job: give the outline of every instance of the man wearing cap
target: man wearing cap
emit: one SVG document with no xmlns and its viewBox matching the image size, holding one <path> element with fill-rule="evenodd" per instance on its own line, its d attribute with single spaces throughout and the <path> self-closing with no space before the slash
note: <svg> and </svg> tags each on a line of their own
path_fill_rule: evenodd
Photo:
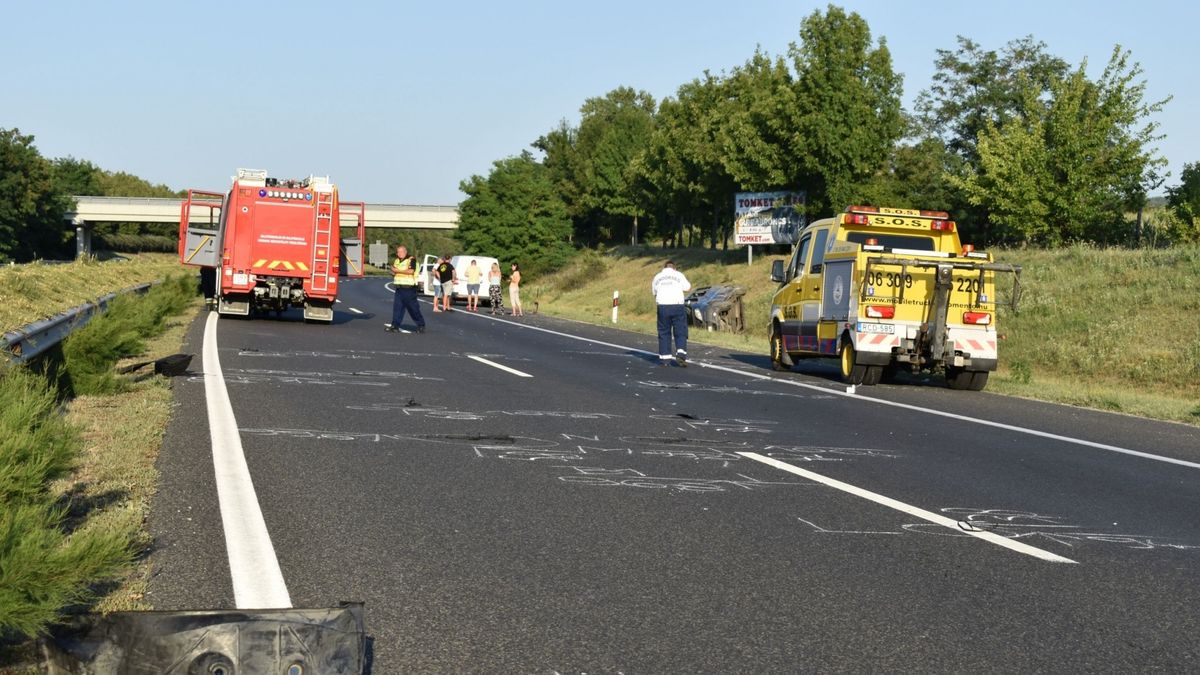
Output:
<svg viewBox="0 0 1200 675">
<path fill-rule="evenodd" d="M 691 285 L 684 275 L 675 269 L 673 261 L 668 260 L 662 270 L 653 278 L 652 289 L 657 305 L 657 327 L 659 342 L 659 353 L 660 365 L 668 366 L 672 358 L 671 346 L 673 333 L 675 348 L 674 359 L 680 367 L 686 367 L 688 331 L 686 309 L 684 302 L 685 294 L 691 289 Z"/>
</svg>

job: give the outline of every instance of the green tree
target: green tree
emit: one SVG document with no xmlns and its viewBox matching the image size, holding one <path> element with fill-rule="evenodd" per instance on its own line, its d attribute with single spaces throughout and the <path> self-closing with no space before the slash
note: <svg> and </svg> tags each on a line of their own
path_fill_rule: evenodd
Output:
<svg viewBox="0 0 1200 675">
<path fill-rule="evenodd" d="M 795 71 L 791 152 L 796 164 L 794 184 L 807 189 L 810 212 L 822 213 L 840 209 L 848 204 L 857 184 L 869 178 L 904 132 L 904 121 L 901 110 L 902 76 L 894 72 L 889 50 L 883 37 L 875 47 L 867 23 L 860 15 L 830 5 L 824 14 L 815 12 L 802 21 L 799 42 L 791 45 L 789 51 Z"/>
<path fill-rule="evenodd" d="M 795 106 L 794 81 L 783 57 L 772 57 L 756 49 L 754 56 L 743 65 L 734 69 L 721 84 L 725 92 L 719 112 L 720 120 L 716 127 L 717 155 L 723 169 L 741 189 L 757 191 L 794 187 L 796 160 L 789 152 L 789 141 L 797 133 L 791 113 Z"/>
<path fill-rule="evenodd" d="M 186 192 L 173 190 L 164 184 L 154 184 L 135 175 L 120 171 L 102 171 L 98 179 L 101 194 L 105 196 L 138 197 L 155 197 L 168 198 L 185 196 Z"/>
<path fill-rule="evenodd" d="M 460 183 L 460 188 L 468 197 L 460 204 L 458 236 L 468 253 L 495 257 L 506 263 L 519 262 L 522 268 L 534 274 L 558 268 L 569 260 L 573 250 L 566 241 L 571 231 L 571 223 L 566 204 L 558 193 L 549 170 L 526 151 L 520 155 L 496 161 L 487 177 L 476 175 Z"/>
<path fill-rule="evenodd" d="M 1029 36 L 1010 41 L 1000 50 L 984 50 L 978 43 L 959 35 L 957 50 L 938 49 L 935 61 L 936 69 L 930 87 L 917 95 L 915 120 L 921 136 L 941 139 L 951 151 L 969 163 L 978 161 L 977 141 L 980 133 L 989 123 L 998 126 L 1023 113 L 1030 87 L 1039 96 L 1047 96 L 1052 85 L 1070 72 L 1068 62 L 1047 53 L 1047 45 Z"/>
<path fill-rule="evenodd" d="M 1194 228 L 1200 224 L 1200 162 L 1184 164 L 1180 179 L 1180 185 L 1168 187 L 1168 204 L 1177 216 L 1189 226 Z"/>
<path fill-rule="evenodd" d="M 1130 53 L 1117 46 L 1098 81 L 1087 79 L 1086 64 L 1052 83 L 1048 99 L 1038 95 L 1037 87 L 1027 86 L 1021 113 L 1002 124 L 987 123 L 978 140 L 979 163 L 951 181 L 965 191 L 972 204 L 986 208 L 1004 240 L 1055 245 L 1067 241 L 1117 242 L 1129 238 L 1124 212 L 1143 207 L 1148 190 L 1162 183 L 1160 172 L 1166 163 L 1151 145 L 1162 137 L 1156 134 L 1157 123 L 1147 120 L 1168 101 L 1144 102 L 1145 86 L 1140 65 L 1130 62 Z"/>
<path fill-rule="evenodd" d="M 54 256 L 62 254 L 66 231 L 63 214 L 71 207 L 69 198 L 55 188 L 52 164 L 42 157 L 33 144 L 34 136 L 21 134 L 18 129 L 0 129 L 0 260 L 28 260 L 38 257 Z"/>
<path fill-rule="evenodd" d="M 894 147 L 886 162 L 878 166 L 875 174 L 855 187 L 850 202 L 902 208 L 953 211 L 960 201 L 959 194 L 948 178 L 958 163 L 957 159 L 939 139 L 928 138 L 912 143 L 902 143 Z"/>
<path fill-rule="evenodd" d="M 100 179 L 104 171 L 87 160 L 81 160 L 69 157 L 53 159 L 53 179 L 57 190 L 63 194 L 75 196 L 84 195 L 105 195 Z"/>
<path fill-rule="evenodd" d="M 634 177 L 631 171 L 631 162 L 647 147 L 655 125 L 656 102 L 648 93 L 621 86 L 602 97 L 588 98 L 581 108 L 581 120 L 574 149 L 577 183 L 580 188 L 580 206 L 591 215 L 598 226 L 594 235 L 602 239 L 623 238 L 624 232 L 631 232 L 638 217 L 644 215 L 631 187 Z"/>
<path fill-rule="evenodd" d="M 660 106 L 655 130 L 642 154 L 635 158 L 631 169 L 634 179 L 633 185 L 645 209 L 656 214 L 654 237 L 681 246 L 684 223 L 700 223 L 720 220 L 721 214 L 730 211 L 736 184 L 723 165 L 720 136 L 729 90 L 723 80 L 706 72 L 703 77 L 680 86 L 675 97 L 665 99 Z"/>
</svg>

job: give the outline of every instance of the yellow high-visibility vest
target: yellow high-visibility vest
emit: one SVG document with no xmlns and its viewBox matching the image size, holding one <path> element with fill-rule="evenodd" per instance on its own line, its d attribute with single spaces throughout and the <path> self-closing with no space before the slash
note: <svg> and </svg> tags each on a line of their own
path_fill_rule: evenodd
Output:
<svg viewBox="0 0 1200 675">
<path fill-rule="evenodd" d="M 393 265 L 393 270 L 399 270 L 399 272 L 394 274 L 394 284 L 397 286 L 404 286 L 408 287 L 417 285 L 416 275 L 410 271 L 415 270 L 415 260 L 412 256 L 402 260 L 397 258 Z"/>
</svg>

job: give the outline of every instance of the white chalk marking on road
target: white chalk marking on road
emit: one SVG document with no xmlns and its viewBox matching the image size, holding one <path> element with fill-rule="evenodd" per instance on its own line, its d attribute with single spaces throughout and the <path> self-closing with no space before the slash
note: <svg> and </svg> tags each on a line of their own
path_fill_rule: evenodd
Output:
<svg viewBox="0 0 1200 675">
<path fill-rule="evenodd" d="M 473 355 L 465 355 L 470 359 L 496 368 L 521 377 L 534 377 L 529 374 L 492 361 L 485 358 Z"/>
<path fill-rule="evenodd" d="M 690 365 L 716 370 L 754 379 L 779 383 L 852 399 L 956 420 L 1054 440 L 1196 469 L 1200 469 L 1200 463 L 1179 459 L 1037 430 L 939 410 L 875 398 L 834 388 L 745 371 L 735 368 L 688 359 Z M 657 353 L 561 332 L 501 318 L 477 314 L 470 314 L 476 317 L 584 342 L 657 358 Z"/>
<path fill-rule="evenodd" d="M 341 304 L 343 302 L 339 299 L 335 299 L 335 303 Z"/>
<path fill-rule="evenodd" d="M 364 312 L 363 311 L 353 307 L 349 307 L 350 311 L 357 314 L 364 314 Z"/>
<path fill-rule="evenodd" d="M 960 533 L 966 534 L 1017 552 L 1051 562 L 1076 564 L 1076 561 L 1046 551 L 987 531 L 974 531 L 961 528 L 956 520 L 899 501 L 795 466 L 782 461 L 752 452 L 737 452 L 742 456 L 811 480 L 850 494 L 945 527 Z"/>
<path fill-rule="evenodd" d="M 218 356 L 217 335 L 218 314 L 214 312 L 207 319 L 204 336 L 203 363 L 206 399 L 217 491 L 236 605 L 240 609 L 291 608 L 291 602 L 251 479 Z"/>
</svg>

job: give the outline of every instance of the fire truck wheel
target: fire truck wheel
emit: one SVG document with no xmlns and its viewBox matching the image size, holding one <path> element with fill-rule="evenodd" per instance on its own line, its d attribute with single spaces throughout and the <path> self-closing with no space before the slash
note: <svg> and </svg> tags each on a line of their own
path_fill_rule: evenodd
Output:
<svg viewBox="0 0 1200 675">
<path fill-rule="evenodd" d="M 849 339 L 844 339 L 839 354 L 841 378 L 844 383 L 853 385 L 862 384 L 867 370 L 867 366 L 856 363 L 856 351 L 851 343 Z"/>
<path fill-rule="evenodd" d="M 880 365 L 875 365 L 871 366 L 867 366 L 863 379 L 863 385 L 872 386 L 879 384 L 882 378 L 884 367 Z"/>
<path fill-rule="evenodd" d="M 988 381 L 989 375 L 989 371 L 977 371 L 972 373 L 971 383 L 969 389 L 973 391 L 980 391 L 984 389 Z"/>
<path fill-rule="evenodd" d="M 776 371 L 787 371 L 791 369 L 783 363 L 784 351 L 782 337 L 777 328 L 773 329 L 771 334 L 770 341 L 771 367 Z"/>
<path fill-rule="evenodd" d="M 970 389 L 975 373 L 956 367 L 951 367 L 946 370 L 945 376 L 949 388 L 957 390 L 966 390 Z M 985 377 L 984 382 L 987 382 Z"/>
</svg>

